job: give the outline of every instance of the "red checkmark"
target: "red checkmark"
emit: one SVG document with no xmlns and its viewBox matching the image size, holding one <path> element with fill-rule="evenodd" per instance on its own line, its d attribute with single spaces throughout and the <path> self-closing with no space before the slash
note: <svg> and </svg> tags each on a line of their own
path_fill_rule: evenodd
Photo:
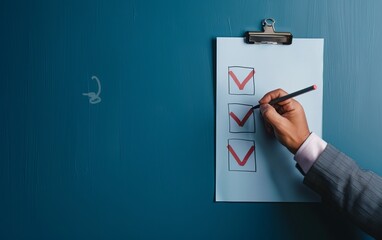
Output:
<svg viewBox="0 0 382 240">
<path fill-rule="evenodd" d="M 236 75 L 231 71 L 229 71 L 229 74 L 232 78 L 236 84 L 238 86 L 239 90 L 243 90 L 245 86 L 254 75 L 255 74 L 255 70 L 252 70 L 243 81 L 241 84 L 240 82 Z"/>
<path fill-rule="evenodd" d="M 253 111 L 251 107 L 248 112 L 246 114 L 242 120 L 239 119 L 235 114 L 236 113 L 230 112 L 229 114 L 236 122 L 240 127 L 243 127 L 244 125 L 251 115 Z"/>
<path fill-rule="evenodd" d="M 244 166 L 253 152 L 254 152 L 255 147 L 253 146 L 252 145 L 250 149 L 249 149 L 247 153 L 243 159 L 244 160 L 240 160 L 240 159 L 234 150 L 229 144 L 227 147 L 229 151 L 235 159 L 240 166 Z"/>
</svg>

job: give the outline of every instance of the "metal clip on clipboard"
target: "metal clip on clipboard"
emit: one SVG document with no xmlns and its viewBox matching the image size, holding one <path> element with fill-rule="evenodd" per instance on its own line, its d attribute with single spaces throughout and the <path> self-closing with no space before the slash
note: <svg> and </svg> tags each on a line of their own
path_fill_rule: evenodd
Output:
<svg viewBox="0 0 382 240">
<path fill-rule="evenodd" d="M 277 44 L 288 45 L 292 44 L 292 40 L 293 36 L 290 32 L 275 32 L 275 27 L 274 29 L 275 21 L 273 18 L 267 18 L 262 21 L 263 31 L 264 32 L 246 32 L 245 37 L 245 42 L 251 44 Z"/>
</svg>

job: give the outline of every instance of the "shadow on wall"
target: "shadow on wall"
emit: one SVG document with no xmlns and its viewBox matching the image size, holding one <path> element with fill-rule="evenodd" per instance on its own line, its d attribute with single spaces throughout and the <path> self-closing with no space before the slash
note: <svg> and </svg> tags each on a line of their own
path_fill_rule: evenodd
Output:
<svg viewBox="0 0 382 240">
<path fill-rule="evenodd" d="M 284 217 L 284 221 L 293 231 L 298 239 L 308 239 L 313 240 L 317 239 L 338 240 L 340 239 L 353 240 L 365 239 L 366 234 L 365 234 L 357 227 L 350 222 L 350 221 L 335 210 L 323 203 L 308 203 L 304 204 L 296 203 L 282 203 L 281 205 L 282 217 Z"/>
</svg>

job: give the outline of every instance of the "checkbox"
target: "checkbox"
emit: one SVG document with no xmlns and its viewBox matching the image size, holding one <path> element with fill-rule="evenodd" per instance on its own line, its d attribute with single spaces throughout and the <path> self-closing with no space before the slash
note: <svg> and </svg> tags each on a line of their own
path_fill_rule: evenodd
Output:
<svg viewBox="0 0 382 240">
<path fill-rule="evenodd" d="M 228 72 L 229 90 L 229 94 L 234 95 L 254 95 L 255 93 L 255 83 L 254 79 L 255 69 L 251 67 L 247 67 L 231 66 L 232 67 L 228 67 Z"/>
<path fill-rule="evenodd" d="M 227 148 L 228 150 L 228 163 L 229 171 L 239 171 L 252 172 L 256 172 L 257 168 L 256 167 L 256 153 L 255 142 L 251 140 L 237 139 L 229 139 Z"/>
<path fill-rule="evenodd" d="M 252 109 L 252 105 L 233 103 L 232 104 L 228 104 L 229 120 L 229 132 L 234 133 L 255 133 L 256 129 L 255 122 L 254 112 Z"/>
</svg>

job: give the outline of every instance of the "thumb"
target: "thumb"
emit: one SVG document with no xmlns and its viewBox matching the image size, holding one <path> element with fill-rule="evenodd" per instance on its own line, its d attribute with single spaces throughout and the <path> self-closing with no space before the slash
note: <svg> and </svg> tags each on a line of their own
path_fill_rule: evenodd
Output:
<svg viewBox="0 0 382 240">
<path fill-rule="evenodd" d="M 268 104 L 264 104 L 260 105 L 260 110 L 263 117 L 268 123 L 274 127 L 278 125 L 282 122 L 283 118 L 276 110 L 275 108 Z"/>
</svg>

